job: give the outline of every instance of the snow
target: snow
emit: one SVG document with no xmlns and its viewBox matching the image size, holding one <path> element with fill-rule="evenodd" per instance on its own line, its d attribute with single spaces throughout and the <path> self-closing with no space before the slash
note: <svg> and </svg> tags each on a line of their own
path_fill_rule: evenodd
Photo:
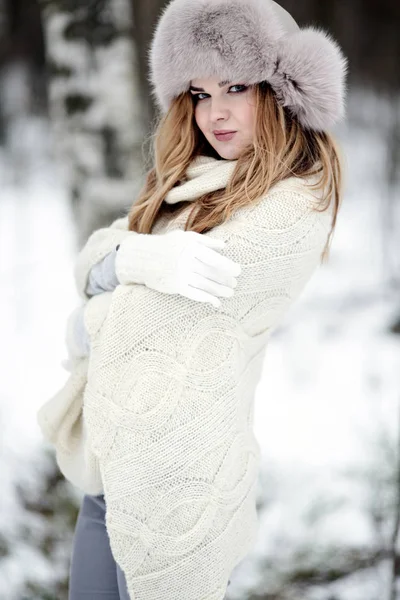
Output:
<svg viewBox="0 0 400 600">
<path fill-rule="evenodd" d="M 280 593 L 294 564 L 301 566 L 300 552 L 304 550 L 304 564 L 318 565 L 328 547 L 339 548 L 339 555 L 352 548 L 375 548 L 390 539 L 394 513 L 391 505 L 396 465 L 385 461 L 385 451 L 396 453 L 399 433 L 399 382 L 400 364 L 399 339 L 388 331 L 398 312 L 398 294 L 389 284 L 382 216 L 384 201 L 385 139 L 369 115 L 376 105 L 364 92 L 365 103 L 348 128 L 344 126 L 338 133 L 346 151 L 348 167 L 345 198 L 339 217 L 329 262 L 320 267 L 271 340 L 256 395 L 254 425 L 263 456 L 259 485 L 259 534 L 254 551 L 234 570 L 229 588 L 230 600 L 243 600 L 251 592 Z M 18 535 L 21 527 L 30 517 L 20 508 L 15 490 L 15 482 L 29 490 L 41 475 L 45 447 L 36 420 L 36 410 L 60 388 L 68 375 L 60 364 L 66 357 L 64 330 L 67 317 L 79 301 L 73 282 L 73 267 L 76 251 L 74 225 L 63 173 L 53 158 L 51 133 L 45 120 L 31 118 L 15 122 L 10 140 L 11 151 L 0 150 L 0 235 L 2 319 L 0 329 L 3 344 L 0 415 L 1 423 L 0 460 L 2 491 L 0 498 L 0 535 L 11 542 L 12 554 L 0 562 L 0 598 L 19 599 L 24 579 L 51 580 L 55 567 L 49 564 Z M 383 559 L 376 568 L 362 569 L 337 582 L 309 587 L 306 595 L 287 592 L 287 600 L 381 600 L 388 587 L 391 564 Z M 387 518 L 380 526 L 372 516 L 372 508 L 383 494 L 388 504 Z"/>
<path fill-rule="evenodd" d="M 71 211 L 60 173 L 50 160 L 43 161 L 43 157 L 50 154 L 48 125 L 41 120 L 32 118 L 15 124 L 25 133 L 20 139 L 20 155 L 30 155 L 30 164 L 23 177 L 11 177 L 9 172 L 20 168 L 19 162 L 3 161 L 0 166 L 1 197 L 0 205 L 1 301 L 3 318 L 0 323 L 0 335 L 5 342 L 2 346 L 2 364 L 0 417 L 1 427 L 0 463 L 2 490 L 0 501 L 0 533 L 12 543 L 13 554 L 1 561 L 0 576 L 0 597 L 9 600 L 18 599 L 22 571 L 25 577 L 50 577 L 49 564 L 45 565 L 38 552 L 33 548 L 29 549 L 23 539 L 18 537 L 20 528 L 31 518 L 21 510 L 14 486 L 16 482 L 25 487 L 34 485 L 41 473 L 37 463 L 45 461 L 41 451 L 44 445 L 36 420 L 37 408 L 60 387 L 67 375 L 61 366 L 61 359 L 66 358 L 63 329 L 67 315 L 77 303 L 72 274 L 72 264 L 75 251 Z M 31 138 L 35 138 L 35 147 L 30 147 Z"/>
</svg>

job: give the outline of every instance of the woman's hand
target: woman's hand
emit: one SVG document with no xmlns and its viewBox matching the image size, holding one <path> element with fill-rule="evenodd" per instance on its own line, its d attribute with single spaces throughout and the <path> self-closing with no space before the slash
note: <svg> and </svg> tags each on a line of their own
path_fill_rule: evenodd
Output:
<svg viewBox="0 0 400 600">
<path fill-rule="evenodd" d="M 210 302 L 216 306 L 221 306 L 218 296 L 231 297 L 237 284 L 236 276 L 240 274 L 241 266 L 216 251 L 223 248 L 225 242 L 193 231 L 174 230 L 163 234 L 136 234 L 122 240 L 116 255 L 115 267 L 118 280 L 123 284 L 138 283 L 161 292 L 171 294 L 179 294 L 200 302 Z"/>
</svg>

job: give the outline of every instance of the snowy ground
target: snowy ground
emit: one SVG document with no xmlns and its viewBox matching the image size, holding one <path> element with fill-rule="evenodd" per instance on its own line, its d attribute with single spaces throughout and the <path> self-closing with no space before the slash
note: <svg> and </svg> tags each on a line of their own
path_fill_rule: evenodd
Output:
<svg viewBox="0 0 400 600">
<path fill-rule="evenodd" d="M 363 124 L 340 132 L 347 156 L 348 172 L 346 194 L 333 243 L 330 262 L 320 268 L 271 341 L 256 397 L 255 430 L 264 458 L 260 482 L 260 533 L 254 552 L 235 570 L 229 590 L 231 600 L 245 600 L 250 589 L 272 593 L 297 550 L 330 542 L 341 547 L 372 546 L 377 542 L 377 529 L 370 516 L 379 481 L 379 473 L 387 468 L 379 439 L 396 448 L 398 432 L 400 354 L 399 339 L 387 331 L 400 306 L 387 285 L 380 224 L 382 205 L 384 145 L 379 136 Z M 52 158 L 51 142 L 45 121 L 32 120 L 20 122 L 14 133 L 12 152 L 0 153 L 0 235 L 2 320 L 0 330 L 3 346 L 0 409 L 1 428 L 0 461 L 2 492 L 0 499 L 0 536 L 13 542 L 13 555 L 0 561 L 0 597 L 5 600 L 18 600 L 22 574 L 44 579 L 49 575 L 48 567 L 16 532 L 27 517 L 19 510 L 14 490 L 14 482 L 30 487 L 41 474 L 38 464 L 43 443 L 36 421 L 36 410 L 61 387 L 67 375 L 60 363 L 65 359 L 64 336 L 65 319 L 78 301 L 71 274 L 76 251 L 71 212 L 61 175 Z M 382 562 L 379 569 L 360 571 L 339 584 L 317 587 L 295 600 L 385 600 L 390 566 Z M 269 561 L 279 563 L 279 568 L 270 570 Z"/>
</svg>

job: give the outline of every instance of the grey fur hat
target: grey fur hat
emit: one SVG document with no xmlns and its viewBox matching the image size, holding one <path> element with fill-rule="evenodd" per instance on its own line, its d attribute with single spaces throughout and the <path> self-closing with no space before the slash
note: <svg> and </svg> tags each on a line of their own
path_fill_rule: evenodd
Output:
<svg viewBox="0 0 400 600">
<path fill-rule="evenodd" d="M 150 64 L 150 82 L 155 100 L 162 112 L 166 112 L 174 98 L 189 88 L 190 81 L 195 78 L 219 77 L 223 80 L 251 84 L 266 81 L 271 85 L 280 103 L 288 108 L 306 129 L 325 130 L 333 126 L 345 115 L 345 80 L 347 69 L 347 61 L 338 45 L 329 34 L 315 27 L 300 28 L 291 16 L 282 7 L 272 0 L 172 0 L 164 9 L 157 24 L 149 54 Z"/>
</svg>

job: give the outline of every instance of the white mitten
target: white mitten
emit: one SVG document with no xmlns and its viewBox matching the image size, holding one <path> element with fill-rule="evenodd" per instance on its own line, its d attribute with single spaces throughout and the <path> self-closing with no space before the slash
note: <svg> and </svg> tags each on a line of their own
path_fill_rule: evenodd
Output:
<svg viewBox="0 0 400 600">
<path fill-rule="evenodd" d="M 120 284 L 138 283 L 164 293 L 180 294 L 196 301 L 209 302 L 217 306 L 221 303 L 216 296 L 231 297 L 238 281 L 234 278 L 241 273 L 241 266 L 215 251 L 223 248 L 225 242 L 193 231 L 174 230 L 163 234 L 140 234 L 136 232 L 122 240 L 116 255 L 115 269 Z"/>
<path fill-rule="evenodd" d="M 73 310 L 68 317 L 65 333 L 65 339 L 68 355 L 68 360 L 62 363 L 66 370 L 70 370 L 76 361 L 85 357 L 90 353 L 90 341 L 84 323 L 84 313 L 85 305 L 80 305 Z"/>
</svg>

